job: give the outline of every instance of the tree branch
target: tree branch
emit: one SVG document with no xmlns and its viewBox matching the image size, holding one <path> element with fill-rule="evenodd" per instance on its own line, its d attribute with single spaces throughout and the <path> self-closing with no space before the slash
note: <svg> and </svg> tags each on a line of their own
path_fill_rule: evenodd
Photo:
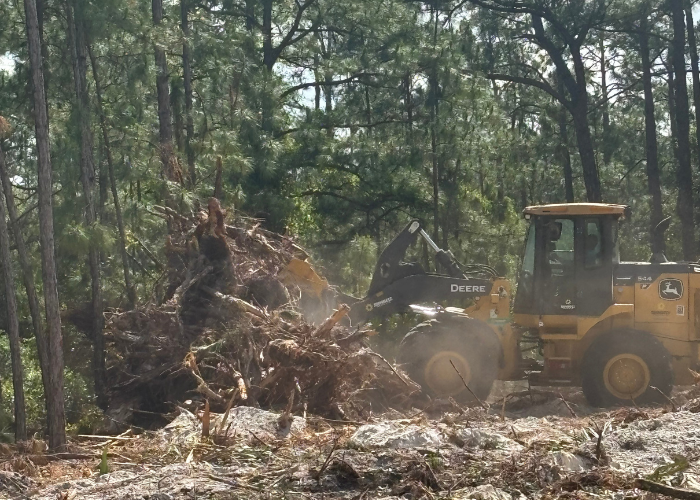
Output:
<svg viewBox="0 0 700 500">
<path fill-rule="evenodd" d="M 556 29 L 567 42 L 572 40 L 570 33 L 566 26 L 560 22 L 552 10 L 544 5 L 527 4 L 521 0 L 508 1 L 498 0 L 485 1 L 483 0 L 469 0 L 471 3 L 486 9 L 502 13 L 519 14 L 529 14 L 544 18 Z"/>
<path fill-rule="evenodd" d="M 536 43 L 547 52 L 550 58 L 556 67 L 558 78 L 562 78 L 563 82 L 573 99 L 578 93 L 578 82 L 576 81 L 563 58 L 562 50 L 557 47 L 551 40 L 546 37 L 543 26 L 541 17 L 532 14 L 532 24 L 535 31 L 535 35 Z"/>
<path fill-rule="evenodd" d="M 297 13 L 290 29 L 276 48 L 274 48 L 275 60 L 277 59 L 283 50 L 308 34 L 309 30 L 303 33 L 299 36 L 295 38 L 297 32 L 304 13 L 308 8 L 316 2 L 316 0 L 307 0 L 304 4 L 300 4 L 298 0 L 295 1 L 298 7 Z"/>
<path fill-rule="evenodd" d="M 506 81 L 514 83 L 526 85 L 538 88 L 549 94 L 568 109 L 570 109 L 571 105 L 570 101 L 567 100 L 549 84 L 545 82 L 532 78 L 496 73 L 486 74 L 488 79 Z"/>
<path fill-rule="evenodd" d="M 307 82 L 293 86 L 286 90 L 280 95 L 280 100 L 295 92 L 301 90 L 319 85 L 321 86 L 338 85 L 349 83 L 351 83 L 360 77 L 365 76 L 373 76 L 378 74 L 376 73 L 357 73 L 347 78 L 336 80 L 320 82 Z"/>
</svg>

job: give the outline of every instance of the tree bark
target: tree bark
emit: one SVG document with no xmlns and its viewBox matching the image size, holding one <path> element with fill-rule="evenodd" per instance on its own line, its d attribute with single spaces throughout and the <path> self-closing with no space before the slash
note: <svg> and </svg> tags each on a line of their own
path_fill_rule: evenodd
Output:
<svg viewBox="0 0 700 500">
<path fill-rule="evenodd" d="M 5 294 L 7 314 L 7 331 L 10 349 L 14 397 L 15 433 L 16 441 L 23 441 L 27 439 L 25 402 L 23 384 L 24 377 L 21 356 L 21 346 L 15 284 L 11 261 L 10 235 L 6 219 L 6 212 L 2 194 L 0 192 L 0 265 L 5 284 Z M 0 148 L 0 163 L 4 163 L 3 153 Z"/>
<path fill-rule="evenodd" d="M 255 7 L 258 1 L 254 0 L 245 0 L 245 7 L 246 21 L 245 26 L 247 31 L 250 32 L 252 31 L 255 25 Z"/>
<path fill-rule="evenodd" d="M 429 78 L 429 90 L 428 103 L 430 107 L 431 156 L 432 164 L 433 209 L 434 229 L 433 238 L 435 242 L 439 242 L 439 190 L 440 170 L 437 143 L 439 112 L 439 84 L 437 68 L 437 58 L 434 57 L 428 78 Z M 431 14 L 433 18 L 433 38 L 432 45 L 434 54 L 437 49 L 437 42 L 439 18 L 439 14 L 437 4 L 431 4 Z"/>
<path fill-rule="evenodd" d="M 404 78 L 404 85 L 405 101 L 407 132 L 407 137 L 409 141 L 409 144 L 411 144 L 413 128 L 413 109 L 412 94 L 411 73 L 407 73 Z"/>
<path fill-rule="evenodd" d="M 60 310 L 57 281 L 54 238 L 52 186 L 52 172 L 49 139 L 49 126 L 47 114 L 41 56 L 41 48 L 35 0 L 24 0 L 26 20 L 28 48 L 31 70 L 38 167 L 38 197 L 40 240 L 42 267 L 42 275 L 48 333 L 49 386 L 45 388 L 47 403 L 47 423 L 50 448 L 54 450 L 61 449 L 66 445 L 63 375 L 64 366 Z"/>
<path fill-rule="evenodd" d="M 602 202 L 602 191 L 589 124 L 588 115 L 588 96 L 586 86 L 585 69 L 579 47 L 573 46 L 571 50 L 573 58 L 576 82 L 574 94 L 572 97 L 572 106 L 571 113 L 573 118 L 577 141 L 582 167 L 588 202 Z"/>
<path fill-rule="evenodd" d="M 114 162 L 109 137 L 106 117 L 103 107 L 103 97 L 98 65 L 96 58 L 89 43 L 87 48 L 90 59 L 95 85 L 97 112 L 99 117 L 108 168 L 109 180 L 110 188 L 114 202 L 116 218 L 119 235 L 119 246 L 124 277 L 124 281 L 127 294 L 128 309 L 134 309 L 136 302 L 136 292 L 133 284 L 131 278 L 128 255 L 126 249 L 126 238 L 122 210 L 117 187 L 116 179 L 114 171 Z"/>
<path fill-rule="evenodd" d="M 665 240 L 661 237 L 656 237 L 654 229 L 663 217 L 660 179 L 658 161 L 658 152 L 654 103 L 652 89 L 651 65 L 649 49 L 649 38 L 646 13 L 642 15 L 639 37 L 640 56 L 642 64 L 643 76 L 645 124 L 646 167 L 648 190 L 651 200 L 650 235 L 650 242 L 652 254 L 665 251 Z"/>
<path fill-rule="evenodd" d="M 433 238 L 437 243 L 439 240 L 439 179 L 440 177 L 437 144 L 437 123 L 438 117 L 437 88 L 438 84 L 437 79 L 436 70 L 433 68 L 429 77 L 430 122 L 431 152 L 432 171 L 433 209 Z"/>
<path fill-rule="evenodd" d="M 333 122 L 332 118 L 333 106 L 333 95 L 332 76 L 326 72 L 324 81 L 325 107 L 326 124 L 327 126 L 326 132 L 329 137 L 333 137 L 334 133 Z"/>
<path fill-rule="evenodd" d="M 607 76 L 605 47 L 604 43 L 604 39 L 601 35 L 599 43 L 600 57 L 601 92 L 603 102 L 602 107 L 602 121 L 603 135 L 602 139 L 603 157 L 603 165 L 609 165 L 612 155 L 610 131 L 610 122 L 608 98 Z"/>
<path fill-rule="evenodd" d="M 676 113 L 675 108 L 676 107 L 675 100 L 675 82 L 672 62 L 669 60 L 666 66 L 667 73 L 668 95 L 668 104 L 669 120 L 671 132 L 671 140 L 675 163 L 677 163 L 677 138 L 678 134 L 677 129 Z"/>
<path fill-rule="evenodd" d="M 695 146 L 696 157 L 700 165 L 700 76 L 699 59 L 695 34 L 694 20 L 692 14 L 692 9 L 689 2 L 685 3 L 685 11 L 688 35 L 688 43 L 690 55 L 693 86 L 693 100 L 695 112 L 696 131 Z"/>
<path fill-rule="evenodd" d="M 328 69 L 326 70 L 324 75 L 325 115 L 327 127 L 326 132 L 329 137 L 333 137 L 334 133 L 332 116 L 333 108 L 333 84 L 332 86 L 333 76 Z M 323 58 L 328 59 L 332 58 L 333 44 L 333 40 L 332 35 L 329 31 Z"/>
<path fill-rule="evenodd" d="M 4 155 L 0 149 L 0 178 L 9 216 L 10 226 L 12 230 L 20 264 L 22 271 L 23 281 L 27 295 L 32 325 L 37 344 L 37 350 L 44 388 L 48 388 L 50 384 L 49 374 L 50 370 L 48 354 L 49 350 L 47 337 L 42 323 L 41 308 L 34 281 L 34 272 L 30 263 L 27 250 L 19 221 L 10 179 Z"/>
<path fill-rule="evenodd" d="M 566 110 L 561 106 L 559 112 L 559 121 L 560 143 L 559 147 L 563 170 L 565 185 L 565 197 L 567 203 L 573 203 L 575 200 L 573 185 L 573 174 L 568 142 L 567 117 Z"/>
<path fill-rule="evenodd" d="M 682 228 L 682 240 L 683 258 L 688 261 L 693 261 L 696 254 L 694 230 L 692 177 L 689 133 L 690 133 L 688 96 L 686 78 L 685 49 L 685 26 L 683 0 L 668 0 L 673 23 L 672 61 L 675 74 L 675 115 L 677 127 L 676 150 L 678 163 L 677 168 L 678 203 L 677 208 Z"/>
<path fill-rule="evenodd" d="M 575 199 L 573 184 L 573 175 L 569 145 L 567 118 L 567 112 L 565 107 L 559 104 L 558 119 L 559 131 L 560 139 L 558 148 L 563 170 L 565 187 L 565 198 L 567 203 L 573 203 Z M 564 90 L 563 84 L 559 80 L 558 85 L 558 90 L 563 96 Z"/>
<path fill-rule="evenodd" d="M 271 72 L 276 61 L 275 60 L 274 49 L 272 37 L 272 10 L 273 0 L 261 0 L 263 8 L 263 21 L 262 26 L 263 48 L 263 65 Z"/>
<path fill-rule="evenodd" d="M 81 158 L 81 180 L 85 205 L 85 222 L 87 227 L 93 229 L 97 223 L 97 210 L 95 200 L 95 169 L 93 153 L 93 142 L 90 121 L 89 96 L 87 89 L 87 61 L 86 44 L 83 19 L 84 5 L 78 0 L 68 5 L 67 12 L 69 39 L 71 47 L 74 84 L 80 132 Z M 104 307 L 102 294 L 100 252 L 95 242 L 91 240 L 88 251 L 88 263 L 91 277 L 92 315 L 91 339 L 93 344 L 93 373 L 97 406 L 104 410 L 107 408 L 106 377 L 104 339 Z"/>
<path fill-rule="evenodd" d="M 586 105 L 577 105 L 572 113 L 577 142 L 582 165 L 584 181 L 588 201 L 598 203 L 602 201 L 601 187 L 595 160 L 595 154 L 592 143 L 592 139 L 590 131 Z"/>
<path fill-rule="evenodd" d="M 154 45 L 156 69 L 157 75 L 156 80 L 159 122 L 159 135 L 160 155 L 164 178 L 171 181 L 179 181 L 174 163 L 173 154 L 173 141 L 172 118 L 169 88 L 169 77 L 166 56 L 164 48 L 155 43 Z M 162 23 L 163 13 L 162 0 L 152 0 L 152 16 L 155 27 Z"/>
<path fill-rule="evenodd" d="M 264 133 L 271 133 L 273 126 L 273 110 L 272 105 L 273 99 L 270 90 L 270 79 L 274 65 L 276 60 L 272 37 L 272 8 L 273 0 L 262 0 L 263 14 L 262 34 L 263 42 L 263 64 L 267 71 L 264 81 L 264 94 L 262 102 L 261 116 L 261 126 Z"/>
<path fill-rule="evenodd" d="M 46 62 L 48 59 L 48 49 L 45 42 L 44 33 L 44 0 L 36 0 L 37 15 L 39 31 L 39 36 L 41 47 L 42 63 L 42 67 L 44 74 L 44 94 L 48 96 L 49 82 L 51 76 L 50 69 L 46 66 Z M 46 103 L 46 108 L 47 118 L 49 115 L 48 99 Z"/>
<path fill-rule="evenodd" d="M 193 103 L 192 75 L 191 66 L 191 54 L 189 42 L 190 31 L 188 15 L 189 13 L 189 0 L 181 0 L 180 4 L 181 8 L 181 27 L 184 35 L 183 50 L 183 71 L 186 124 L 185 152 L 187 157 L 189 180 L 192 187 L 196 185 L 196 179 L 195 156 L 192 144 L 194 140 Z"/>
<path fill-rule="evenodd" d="M 170 99 L 173 121 L 174 142 L 179 155 L 184 151 L 185 138 L 183 134 L 185 131 L 185 123 L 182 108 L 183 91 L 180 87 L 181 82 L 174 78 L 170 86 Z"/>
<path fill-rule="evenodd" d="M 319 72 L 320 61 L 319 58 L 318 53 L 314 53 L 314 79 L 315 83 L 314 88 L 315 95 L 314 96 L 314 109 L 318 111 L 320 108 L 321 94 L 321 90 Z"/>
</svg>

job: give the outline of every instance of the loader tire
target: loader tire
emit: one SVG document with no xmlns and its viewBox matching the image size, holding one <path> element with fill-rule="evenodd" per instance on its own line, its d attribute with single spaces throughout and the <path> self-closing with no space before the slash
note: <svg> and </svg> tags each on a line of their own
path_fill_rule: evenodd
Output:
<svg viewBox="0 0 700 500">
<path fill-rule="evenodd" d="M 399 347 L 398 360 L 414 381 L 421 385 L 424 392 L 435 398 L 453 397 L 456 401 L 464 403 L 474 403 L 474 398 L 450 363 L 452 361 L 473 393 L 483 402 L 488 397 L 498 372 L 501 350 L 498 338 L 488 325 L 478 320 L 462 317 L 443 320 L 429 320 L 414 327 L 404 338 Z"/>
<path fill-rule="evenodd" d="M 603 334 L 593 342 L 584 355 L 581 372 L 582 390 L 589 403 L 596 407 L 608 407 L 618 405 L 645 404 L 666 402 L 664 395 L 670 394 L 674 383 L 674 375 L 671 363 L 671 355 L 659 340 L 649 333 L 631 329 L 622 329 Z"/>
</svg>

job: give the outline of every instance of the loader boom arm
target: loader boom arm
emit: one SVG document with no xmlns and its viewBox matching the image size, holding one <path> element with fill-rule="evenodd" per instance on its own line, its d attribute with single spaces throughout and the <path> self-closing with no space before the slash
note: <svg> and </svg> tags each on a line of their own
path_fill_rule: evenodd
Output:
<svg viewBox="0 0 700 500">
<path fill-rule="evenodd" d="M 489 295 L 493 287 L 493 281 L 484 279 L 451 277 L 443 275 L 424 273 L 404 277 L 390 284 L 375 294 L 367 297 L 356 303 L 352 304 L 349 316 L 353 324 L 363 323 L 372 318 L 381 318 L 388 317 L 394 314 L 408 311 L 412 304 L 429 304 L 438 303 L 450 300 L 474 298 Z"/>
<path fill-rule="evenodd" d="M 450 300 L 480 297 L 490 294 L 493 284 L 491 277 L 483 277 L 483 271 L 478 277 L 467 274 L 451 253 L 440 248 L 421 227 L 419 221 L 414 220 L 407 225 L 382 252 L 375 267 L 375 271 L 366 297 L 352 305 L 350 317 L 353 324 L 362 323 L 374 317 L 387 317 L 393 314 L 406 311 L 413 304 L 437 303 Z M 409 246 L 415 242 L 420 235 L 435 252 L 435 259 L 446 274 L 427 273 L 420 264 L 402 262 Z M 487 274 L 492 274 L 490 269 Z"/>
</svg>

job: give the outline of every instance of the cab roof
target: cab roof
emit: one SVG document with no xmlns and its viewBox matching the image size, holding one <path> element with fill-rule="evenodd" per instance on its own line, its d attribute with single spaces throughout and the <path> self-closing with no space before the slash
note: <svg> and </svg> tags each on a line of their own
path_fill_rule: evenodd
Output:
<svg viewBox="0 0 700 500">
<path fill-rule="evenodd" d="M 523 212 L 525 216 L 538 215 L 611 215 L 620 217 L 624 217 L 629 209 L 629 207 L 625 205 L 594 203 L 566 203 L 564 204 L 552 204 L 526 207 Z"/>
</svg>

